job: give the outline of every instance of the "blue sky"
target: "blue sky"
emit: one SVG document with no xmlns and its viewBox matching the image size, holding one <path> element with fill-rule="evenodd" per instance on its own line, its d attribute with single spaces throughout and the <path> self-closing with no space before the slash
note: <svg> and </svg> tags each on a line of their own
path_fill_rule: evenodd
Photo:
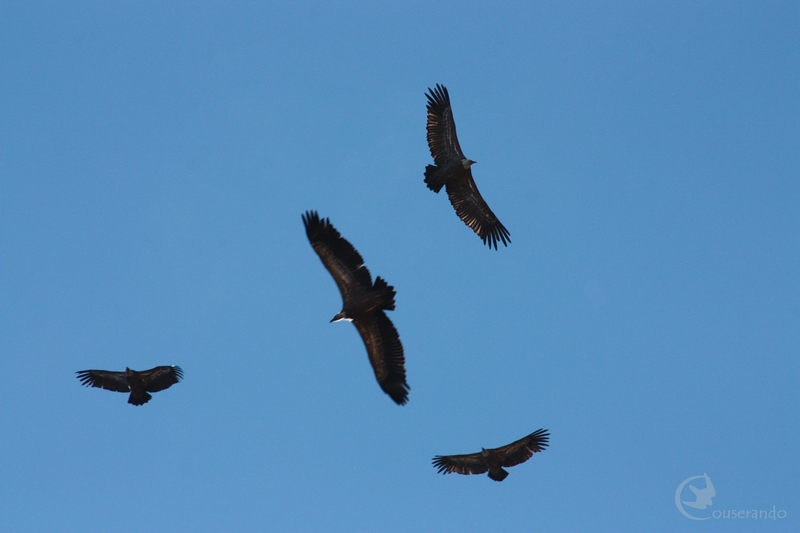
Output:
<svg viewBox="0 0 800 533">
<path fill-rule="evenodd" d="M 800 346 L 800 11 L 796 2 L 546 3 L 372 3 L 6 2 L 0 8 L 0 365 L 0 528 L 10 531 L 588 531 L 788 531 L 800 528 L 798 354 Z M 361 252 L 370 270 L 397 288 L 397 310 L 389 314 L 404 343 L 411 402 L 400 408 L 380 391 L 354 326 L 327 322 L 341 308 L 340 294 L 305 238 L 300 214 L 317 209 Z M 446 197 L 426 189 L 425 90 L 440 82 L 449 88 L 460 139 L 482 194 L 512 235 L 510 247 L 491 252 L 456 216 Z M 497 484 L 484 476 L 438 475 L 430 458 L 504 445 L 539 428 L 551 430 L 551 445 Z M 74 373 L 83 369 L 143 369 L 166 364 L 182 365 L 186 378 L 142 407 L 129 406 L 123 394 L 81 387 Z M 675 491 L 685 479 L 707 473 L 717 495 L 700 517 L 722 510 L 786 510 L 782 520 L 687 519 L 675 508 Z"/>
</svg>

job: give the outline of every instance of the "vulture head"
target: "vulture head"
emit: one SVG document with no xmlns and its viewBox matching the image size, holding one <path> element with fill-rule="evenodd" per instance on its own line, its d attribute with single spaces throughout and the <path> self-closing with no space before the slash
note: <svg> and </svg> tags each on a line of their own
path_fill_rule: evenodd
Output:
<svg viewBox="0 0 800 533">
<path fill-rule="evenodd" d="M 351 318 L 347 317 L 344 310 L 343 310 L 339 312 L 330 320 L 331 323 L 340 321 L 344 320 L 352 322 Z"/>
</svg>

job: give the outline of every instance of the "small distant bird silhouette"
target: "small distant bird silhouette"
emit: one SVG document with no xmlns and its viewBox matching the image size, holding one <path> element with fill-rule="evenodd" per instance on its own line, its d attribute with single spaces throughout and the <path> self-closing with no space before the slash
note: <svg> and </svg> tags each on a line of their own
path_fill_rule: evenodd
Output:
<svg viewBox="0 0 800 533">
<path fill-rule="evenodd" d="M 429 89 L 427 108 L 427 140 L 435 165 L 426 165 L 424 180 L 428 188 L 437 194 L 445 186 L 450 201 L 458 217 L 480 237 L 488 247 L 497 249 L 497 242 L 501 241 L 505 246 L 511 241 L 509 232 L 498 219 L 481 196 L 473 178 L 470 167 L 477 162 L 465 157 L 458 142 L 453 114 L 447 89 L 443 86 L 437 84 L 435 89 Z"/>
<path fill-rule="evenodd" d="M 712 498 L 716 496 L 715 488 L 705 472 L 703 476 L 704 477 L 706 485 L 704 489 L 699 489 L 691 485 L 689 487 L 695 495 L 696 500 L 693 502 L 682 501 L 683 504 L 697 509 L 704 509 L 708 506 L 712 505 Z"/>
<path fill-rule="evenodd" d="M 138 406 L 146 403 L 153 397 L 149 394 L 161 391 L 180 381 L 183 376 L 183 370 L 178 366 L 159 366 L 148 370 L 139 372 L 126 368 L 126 372 L 116 372 L 101 370 L 85 370 L 76 372 L 78 378 L 83 385 L 119 392 L 130 392 L 128 403 Z"/>
<path fill-rule="evenodd" d="M 480 452 L 471 454 L 446 456 L 436 456 L 433 460 L 433 466 L 438 469 L 438 473 L 481 474 L 488 471 L 488 477 L 495 481 L 503 481 L 509 474 L 502 467 L 511 467 L 525 462 L 535 453 L 543 451 L 549 444 L 549 432 L 544 429 L 540 429 L 535 432 L 523 438 L 505 446 L 494 449 L 484 449 Z"/>
<path fill-rule="evenodd" d="M 384 311 L 395 309 L 395 289 L 378 275 L 373 284 L 371 275 L 358 251 L 333 227 L 327 218 L 321 219 L 316 211 L 307 211 L 302 218 L 310 244 L 338 286 L 343 302 L 342 310 L 334 316 L 331 322 L 343 320 L 351 321 L 357 329 L 365 345 L 376 379 L 383 390 L 398 406 L 408 403 L 408 387 L 404 365 L 404 351 L 395 327 Z"/>
</svg>

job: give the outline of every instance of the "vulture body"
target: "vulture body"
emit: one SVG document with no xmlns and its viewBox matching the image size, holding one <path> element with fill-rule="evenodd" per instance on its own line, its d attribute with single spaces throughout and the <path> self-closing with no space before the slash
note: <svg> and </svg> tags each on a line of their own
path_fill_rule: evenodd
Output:
<svg viewBox="0 0 800 533">
<path fill-rule="evenodd" d="M 446 456 L 436 456 L 433 460 L 433 466 L 438 469 L 438 473 L 481 474 L 488 471 L 488 477 L 495 481 L 503 481 L 509 474 L 502 468 L 511 467 L 527 461 L 534 453 L 542 451 L 549 443 L 549 434 L 547 430 L 541 429 L 529 435 L 508 445 L 494 449 L 484 449 L 480 452 L 471 454 Z"/>
<path fill-rule="evenodd" d="M 153 397 L 149 394 L 161 391 L 180 381 L 183 376 L 183 370 L 178 366 L 159 366 L 148 370 L 139 372 L 128 368 L 123 372 L 117 372 L 101 370 L 85 370 L 76 372 L 78 378 L 83 385 L 124 393 L 130 392 L 128 403 L 138 406 L 146 403 Z"/>
<path fill-rule="evenodd" d="M 485 202 L 477 188 L 470 169 L 474 161 L 465 157 L 459 145 L 448 92 L 445 87 L 437 84 L 435 89 L 429 89 L 427 108 L 427 140 L 435 165 L 426 165 L 424 180 L 428 188 L 437 193 L 444 187 L 458 217 L 468 226 L 491 248 L 497 249 L 498 240 L 506 246 L 510 241 L 510 234 Z"/>
<path fill-rule="evenodd" d="M 308 211 L 302 217 L 309 242 L 338 286 L 343 302 L 342 310 L 334 316 L 331 322 L 342 320 L 352 321 L 362 338 L 377 380 L 382 389 L 399 405 L 407 404 L 409 387 L 406 382 L 403 348 L 396 329 L 383 311 L 395 309 L 395 289 L 380 277 L 376 277 L 374 282 L 359 253 L 331 224 L 328 218 L 321 219 L 316 211 Z"/>
</svg>

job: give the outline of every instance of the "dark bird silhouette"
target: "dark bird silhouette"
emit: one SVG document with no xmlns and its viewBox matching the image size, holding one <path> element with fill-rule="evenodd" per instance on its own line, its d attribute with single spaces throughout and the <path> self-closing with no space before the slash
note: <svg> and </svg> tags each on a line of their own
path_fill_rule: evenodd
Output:
<svg viewBox="0 0 800 533">
<path fill-rule="evenodd" d="M 444 186 L 458 217 L 468 226 L 490 247 L 497 249 L 497 242 L 501 241 L 505 246 L 511 241 L 509 232 L 498 219 L 481 196 L 473 179 L 470 166 L 477 162 L 465 157 L 459 144 L 448 92 L 445 87 L 437 84 L 435 89 L 429 89 L 427 108 L 427 140 L 435 165 L 426 165 L 424 183 L 437 194 Z"/>
<path fill-rule="evenodd" d="M 343 302 L 342 310 L 334 316 L 331 322 L 342 320 L 352 321 L 362 338 L 377 380 L 382 389 L 399 405 L 407 404 L 409 387 L 406 382 L 403 348 L 396 329 L 383 310 L 395 310 L 395 289 L 380 277 L 376 277 L 374 284 L 360 254 L 330 223 L 329 218 L 321 219 L 316 211 L 307 211 L 302 217 L 309 241 L 338 286 Z"/>
<path fill-rule="evenodd" d="M 101 370 L 85 370 L 76 372 L 78 378 L 83 385 L 101 388 L 112 391 L 121 392 L 130 392 L 128 403 L 138 406 L 146 403 L 153 397 L 149 394 L 161 391 L 180 381 L 183 376 L 183 370 L 178 366 L 159 366 L 148 370 L 139 372 L 126 368 L 126 372 L 117 372 Z"/>
<path fill-rule="evenodd" d="M 436 456 L 433 460 L 433 466 L 438 469 L 438 473 L 481 474 L 487 472 L 490 479 L 497 481 L 502 481 L 509 475 L 502 467 L 511 467 L 527 461 L 534 453 L 543 451 L 549 442 L 549 432 L 544 429 L 540 429 L 535 432 L 519 440 L 505 446 L 494 449 L 484 449 L 480 452 L 471 454 L 446 456 Z"/>
</svg>

